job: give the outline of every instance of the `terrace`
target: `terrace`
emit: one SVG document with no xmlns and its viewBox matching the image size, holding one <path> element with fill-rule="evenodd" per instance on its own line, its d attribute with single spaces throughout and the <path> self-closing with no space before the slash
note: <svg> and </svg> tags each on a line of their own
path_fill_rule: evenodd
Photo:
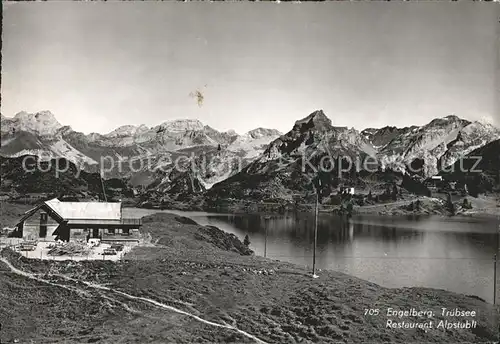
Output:
<svg viewBox="0 0 500 344">
<path fill-rule="evenodd" d="M 35 241 L 33 242 L 22 242 L 15 245 L 10 245 L 14 250 L 26 258 L 46 260 L 64 261 L 69 260 L 77 261 L 88 260 L 104 260 L 115 261 L 123 259 L 126 253 L 130 252 L 133 246 L 127 245 L 121 245 L 120 249 L 117 244 L 108 243 L 86 244 L 82 242 L 77 243 L 76 245 L 81 248 L 88 247 L 84 250 L 74 250 L 74 243 L 40 242 Z"/>
<path fill-rule="evenodd" d="M 130 229 L 128 228 L 107 228 L 103 233 L 101 240 L 102 241 L 139 241 L 141 237 L 139 230 L 135 228 Z"/>
</svg>

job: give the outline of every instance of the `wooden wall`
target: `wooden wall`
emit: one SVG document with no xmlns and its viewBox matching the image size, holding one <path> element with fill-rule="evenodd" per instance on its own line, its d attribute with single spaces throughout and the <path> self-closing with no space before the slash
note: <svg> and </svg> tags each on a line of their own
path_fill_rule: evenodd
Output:
<svg viewBox="0 0 500 344">
<path fill-rule="evenodd" d="M 48 215 L 46 225 L 47 223 L 47 228 L 46 235 L 40 238 L 40 222 L 41 214 L 46 212 L 40 209 L 37 211 L 24 221 L 23 230 L 23 238 L 26 240 L 33 240 L 54 241 L 55 237 L 53 234 L 58 225 L 58 223 Z"/>
</svg>

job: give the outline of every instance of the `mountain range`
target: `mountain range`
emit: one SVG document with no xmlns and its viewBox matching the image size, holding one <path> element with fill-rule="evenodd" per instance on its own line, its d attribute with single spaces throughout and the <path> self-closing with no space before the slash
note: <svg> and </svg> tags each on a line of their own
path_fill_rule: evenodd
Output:
<svg viewBox="0 0 500 344">
<path fill-rule="evenodd" d="M 106 134 L 95 133 L 85 134 L 60 124 L 51 112 L 43 111 L 32 114 L 23 111 L 10 118 L 1 116 L 1 140 L 0 155 L 5 159 L 33 155 L 43 160 L 63 158 L 89 173 L 102 171 L 105 178 L 126 178 L 131 185 L 145 192 L 144 201 L 166 202 L 187 200 L 194 194 L 202 194 L 210 201 L 226 198 L 263 200 L 276 198 L 290 200 L 311 193 L 311 178 L 319 177 L 322 182 L 322 191 L 326 194 L 339 185 L 347 183 L 364 187 L 386 182 L 388 178 L 399 178 L 403 175 L 411 175 L 422 180 L 439 173 L 444 167 L 453 165 L 460 158 L 500 139 L 500 130 L 490 124 L 477 121 L 473 122 L 452 115 L 435 119 L 423 126 L 370 128 L 359 131 L 353 128 L 334 126 L 321 109 L 299 120 L 285 135 L 274 129 L 257 128 L 241 135 L 233 131 L 219 131 L 197 120 L 188 119 L 168 121 L 152 127 L 145 126 L 123 125 Z M 346 159 L 354 162 L 371 160 L 376 170 L 363 168 L 339 171 L 338 162 Z M 408 167 L 421 166 L 419 172 Z M 329 165 L 325 173 L 324 162 Z"/>
<path fill-rule="evenodd" d="M 462 157 L 481 152 L 481 147 L 496 146 L 500 137 L 500 130 L 487 123 L 471 122 L 452 115 L 436 119 L 423 126 L 414 126 L 403 128 L 390 127 L 366 129 L 360 132 L 352 128 L 333 126 L 330 119 L 319 109 L 303 119 L 297 121 L 290 131 L 270 143 L 265 152 L 240 172 L 215 185 L 205 193 L 205 199 L 211 206 L 226 198 L 262 201 L 271 201 L 306 199 L 314 194 L 313 182 L 320 197 L 329 195 L 340 186 L 354 186 L 358 189 L 381 191 L 385 189 L 388 183 L 396 183 L 402 186 L 414 184 L 408 180 L 423 181 L 456 162 Z"/>
<path fill-rule="evenodd" d="M 469 193 L 474 196 L 480 193 L 493 190 L 495 187 L 500 185 L 500 140 L 495 140 L 473 151 L 464 158 L 447 167 L 439 173 L 443 178 L 455 181 L 456 183 L 468 185 Z"/>
<path fill-rule="evenodd" d="M 164 161 L 176 161 L 180 156 L 192 157 L 202 152 L 208 152 L 220 149 L 226 151 L 226 159 L 240 159 L 245 164 L 260 154 L 268 143 L 282 134 L 278 131 L 273 129 L 258 128 L 241 135 L 233 131 L 220 132 L 196 120 L 187 119 L 167 121 L 153 127 L 127 125 L 121 126 L 106 134 L 93 133 L 85 134 L 75 131 L 71 127 L 61 125 L 50 111 L 43 111 L 33 114 L 21 111 L 12 118 L 1 116 L 1 139 L 0 156 L 13 158 L 31 154 L 42 159 L 64 158 L 87 172 L 96 172 L 102 170 L 105 178 L 129 177 L 135 185 L 147 185 L 153 180 L 157 170 L 164 165 Z M 212 174 L 206 181 L 207 186 L 213 184 L 232 172 L 222 171 L 220 176 Z"/>
</svg>

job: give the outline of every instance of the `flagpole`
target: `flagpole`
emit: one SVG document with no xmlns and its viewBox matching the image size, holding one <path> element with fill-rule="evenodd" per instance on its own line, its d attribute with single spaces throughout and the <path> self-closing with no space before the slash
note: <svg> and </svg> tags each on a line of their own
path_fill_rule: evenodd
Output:
<svg viewBox="0 0 500 344">
<path fill-rule="evenodd" d="M 103 178 L 103 174 L 102 169 L 101 167 L 100 174 L 100 178 L 103 194 L 104 201 L 107 202 L 107 199 L 104 185 Z"/>
<path fill-rule="evenodd" d="M 497 280 L 497 254 L 495 254 L 494 257 L 494 273 L 493 277 L 494 281 L 493 286 L 494 286 L 493 295 L 493 304 L 496 305 L 496 298 Z"/>
<path fill-rule="evenodd" d="M 265 223 L 265 239 L 264 254 L 265 259 L 267 256 L 267 245 L 268 229 L 268 218 L 267 215 L 264 219 Z"/>
<path fill-rule="evenodd" d="M 315 208 L 314 232 L 314 237 L 313 258 L 313 265 L 312 278 L 317 278 L 320 276 L 316 275 L 316 257 L 317 237 L 318 217 L 318 206 L 319 200 L 318 191 L 313 182 L 312 185 L 314 189 L 316 197 Z M 318 179 L 318 186 L 320 186 L 320 182 Z"/>
<path fill-rule="evenodd" d="M 497 230 L 497 246 L 496 251 L 494 257 L 494 272 L 493 276 L 494 281 L 493 286 L 494 289 L 493 294 L 493 304 L 496 305 L 496 301 L 497 295 L 496 296 L 497 290 L 497 272 L 498 268 L 497 266 L 498 256 L 500 252 L 500 225 L 499 223 Z"/>
</svg>

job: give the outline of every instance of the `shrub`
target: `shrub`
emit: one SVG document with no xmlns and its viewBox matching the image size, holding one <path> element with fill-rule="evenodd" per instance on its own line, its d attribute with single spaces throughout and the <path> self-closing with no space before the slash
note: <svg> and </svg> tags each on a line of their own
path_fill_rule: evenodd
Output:
<svg viewBox="0 0 500 344">
<path fill-rule="evenodd" d="M 244 241 L 243 244 L 248 247 L 250 244 L 251 243 L 248 235 L 249 234 L 245 235 Z"/>
<path fill-rule="evenodd" d="M 455 206 L 452 201 L 451 195 L 452 194 L 448 193 L 447 198 L 446 207 L 449 212 L 453 215 L 455 215 Z"/>
<path fill-rule="evenodd" d="M 417 201 L 415 203 L 415 210 L 420 211 L 421 207 L 421 202 L 418 198 Z"/>
<path fill-rule="evenodd" d="M 353 205 L 350 201 L 347 205 L 346 211 L 347 209 L 347 214 L 350 218 L 352 215 L 353 209 Z"/>
<path fill-rule="evenodd" d="M 340 195 L 332 195 L 330 199 L 330 203 L 333 205 L 340 205 L 342 203 L 342 199 Z"/>
<path fill-rule="evenodd" d="M 398 200 L 397 199 L 398 194 L 398 190 L 396 184 L 395 185 L 394 183 L 392 192 L 391 196 L 394 201 Z"/>
<path fill-rule="evenodd" d="M 472 209 L 472 205 L 470 201 L 466 198 L 464 198 L 462 205 L 463 208 L 466 209 Z"/>
<path fill-rule="evenodd" d="M 423 183 L 418 180 L 406 175 L 403 175 L 403 180 L 401 186 L 403 188 L 404 188 L 411 193 L 418 195 L 431 196 L 431 192 Z"/>
</svg>

